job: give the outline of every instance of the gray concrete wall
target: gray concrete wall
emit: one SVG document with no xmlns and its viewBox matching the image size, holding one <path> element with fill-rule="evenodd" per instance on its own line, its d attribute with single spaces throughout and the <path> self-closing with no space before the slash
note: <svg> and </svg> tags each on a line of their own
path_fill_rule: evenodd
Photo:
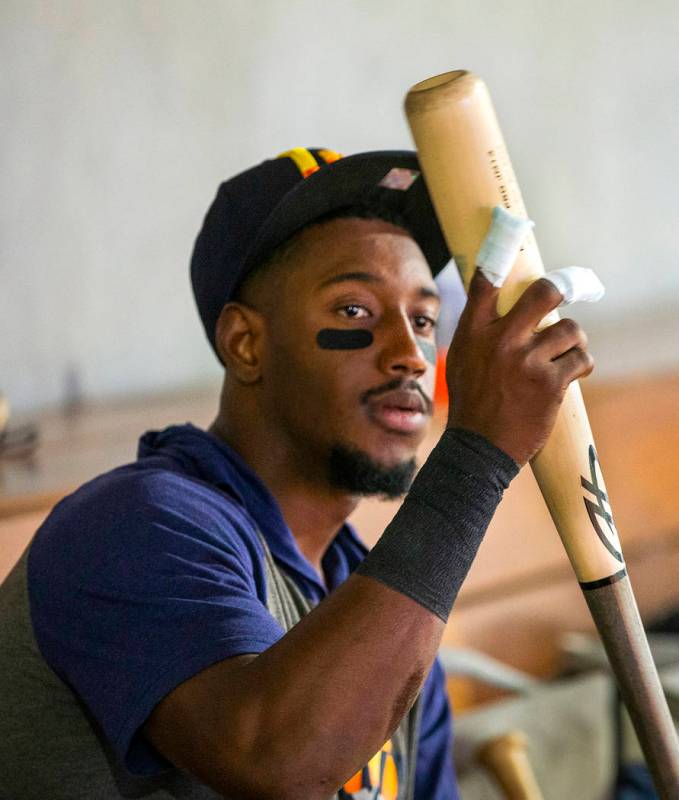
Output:
<svg viewBox="0 0 679 800">
<path fill-rule="evenodd" d="M 421 0 L 119 0 L 4 0 L 0 6 L 0 83 L 2 87 L 0 235 L 0 387 L 19 410 L 61 402 L 75 385 L 89 398 L 177 387 L 219 376 L 193 309 L 186 269 L 193 239 L 219 180 L 259 160 L 296 145 L 325 145 L 346 153 L 375 148 L 410 146 L 400 104 L 407 87 L 418 80 L 451 68 L 468 67 L 484 77 L 491 89 L 547 266 L 553 268 L 573 263 L 595 266 L 609 290 L 605 302 L 578 315 L 587 321 L 601 376 L 679 367 L 679 237 L 675 184 L 679 169 L 676 141 L 679 130 L 679 7 L 673 0 L 572 2 Z"/>
</svg>

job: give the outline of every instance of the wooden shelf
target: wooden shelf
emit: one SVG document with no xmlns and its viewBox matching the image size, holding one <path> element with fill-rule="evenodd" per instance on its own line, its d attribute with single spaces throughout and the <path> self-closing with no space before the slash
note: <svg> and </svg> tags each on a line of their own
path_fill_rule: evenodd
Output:
<svg viewBox="0 0 679 800">
<path fill-rule="evenodd" d="M 217 412 L 219 386 L 208 386 L 182 392 L 113 402 L 87 405 L 71 413 L 50 412 L 31 417 L 10 421 L 10 425 L 32 422 L 39 426 L 39 445 L 31 458 L 0 459 L 0 519 L 29 511 L 49 509 L 58 500 L 92 477 L 122 464 L 135 460 L 138 439 L 147 429 L 161 429 L 166 426 L 190 421 L 201 427 L 209 425 Z"/>
</svg>

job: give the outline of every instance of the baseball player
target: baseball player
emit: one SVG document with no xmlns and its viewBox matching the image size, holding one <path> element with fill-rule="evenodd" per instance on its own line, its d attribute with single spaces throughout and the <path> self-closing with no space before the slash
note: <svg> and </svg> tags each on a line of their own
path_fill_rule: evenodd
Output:
<svg viewBox="0 0 679 800">
<path fill-rule="evenodd" d="M 450 610 L 505 487 L 546 440 L 568 383 L 593 369 L 584 333 L 569 320 L 535 334 L 539 321 L 563 299 L 546 280 L 536 281 L 502 319 L 495 310 L 498 289 L 477 272 L 448 357 L 447 378 L 451 400 L 446 431 L 416 476 L 415 452 L 430 424 L 435 368 L 435 329 L 441 303 L 434 278 L 450 259 L 413 152 L 370 152 L 342 158 L 330 150 L 297 148 L 222 183 L 202 225 L 190 264 L 193 289 L 205 333 L 225 372 L 217 416 L 209 431 L 186 424 L 142 435 L 137 460 L 93 479 L 56 506 L 0 591 L 0 796 L 10 798 L 231 798 L 241 800 L 327 800 L 333 798 L 448 800 L 458 797 L 451 759 L 452 731 L 443 675 L 435 657 Z M 346 521 L 362 496 L 399 497 L 408 496 L 371 553 Z"/>
</svg>

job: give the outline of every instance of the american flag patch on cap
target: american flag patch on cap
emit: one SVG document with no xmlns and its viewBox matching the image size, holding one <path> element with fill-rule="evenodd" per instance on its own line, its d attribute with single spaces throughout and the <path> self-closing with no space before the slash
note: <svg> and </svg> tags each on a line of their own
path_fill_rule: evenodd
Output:
<svg viewBox="0 0 679 800">
<path fill-rule="evenodd" d="M 379 183 L 378 185 L 385 188 L 403 191 L 407 191 L 418 177 L 420 174 L 418 171 L 405 168 L 398 168 L 396 167 L 391 169 Z"/>
</svg>

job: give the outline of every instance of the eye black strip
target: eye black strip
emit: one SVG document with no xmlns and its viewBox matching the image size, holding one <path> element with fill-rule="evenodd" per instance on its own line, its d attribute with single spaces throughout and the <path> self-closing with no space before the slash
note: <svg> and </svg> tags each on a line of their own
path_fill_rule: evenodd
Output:
<svg viewBox="0 0 679 800">
<path fill-rule="evenodd" d="M 339 350 L 345 350 L 360 349 L 368 347 L 373 343 L 373 335 L 371 331 L 363 329 L 323 329 L 318 332 L 316 339 L 317 343 L 322 349 Z"/>
</svg>

